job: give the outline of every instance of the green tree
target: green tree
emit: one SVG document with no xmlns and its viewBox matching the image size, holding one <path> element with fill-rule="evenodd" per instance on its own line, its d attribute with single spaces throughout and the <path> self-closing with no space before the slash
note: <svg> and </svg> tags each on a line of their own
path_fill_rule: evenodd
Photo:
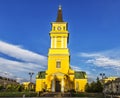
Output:
<svg viewBox="0 0 120 98">
<path fill-rule="evenodd" d="M 24 89 L 23 85 L 17 85 L 16 90 L 17 91 L 21 92 L 21 91 L 25 90 Z"/>
<path fill-rule="evenodd" d="M 90 92 L 91 88 L 90 89 L 90 84 L 88 82 L 85 87 L 85 91 L 88 92 Z"/>
<path fill-rule="evenodd" d="M 98 77 L 97 79 L 96 86 L 96 92 L 102 92 L 103 90 L 103 86 L 100 81 Z"/>
<path fill-rule="evenodd" d="M 85 91 L 88 92 L 102 92 L 103 88 L 103 87 L 98 77 L 96 82 L 94 81 L 89 84 L 89 83 L 86 84 Z"/>
<path fill-rule="evenodd" d="M 1 90 L 5 87 L 3 85 L 0 85 L 0 90 Z"/>
<path fill-rule="evenodd" d="M 95 92 L 96 87 L 96 83 L 93 81 L 91 84 L 91 92 Z"/>
<path fill-rule="evenodd" d="M 11 85 L 7 85 L 6 90 L 7 91 L 19 91 L 20 92 L 24 90 L 23 86 L 19 84 L 9 84 Z"/>
<path fill-rule="evenodd" d="M 6 91 L 13 91 L 14 88 L 11 87 L 13 86 L 9 84 L 8 86 L 7 84 Z"/>
</svg>

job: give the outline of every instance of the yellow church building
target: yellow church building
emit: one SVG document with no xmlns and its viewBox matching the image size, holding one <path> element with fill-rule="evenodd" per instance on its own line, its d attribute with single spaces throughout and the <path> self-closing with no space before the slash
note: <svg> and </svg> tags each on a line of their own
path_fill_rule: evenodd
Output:
<svg viewBox="0 0 120 98">
<path fill-rule="evenodd" d="M 74 71 L 70 66 L 70 53 L 68 47 L 67 47 L 69 40 L 68 23 L 63 21 L 62 14 L 62 10 L 61 6 L 59 6 L 58 13 L 56 21 L 51 23 L 52 27 L 52 28 L 49 34 L 51 39 L 51 47 L 49 48 L 48 55 L 48 67 L 46 71 L 44 71 L 38 72 L 37 76 L 36 77 L 36 92 L 44 91 L 55 92 L 66 92 L 72 90 L 74 90 L 80 92 L 84 92 L 85 90 L 85 86 L 87 82 L 87 77 L 86 72 L 80 71 Z"/>
</svg>

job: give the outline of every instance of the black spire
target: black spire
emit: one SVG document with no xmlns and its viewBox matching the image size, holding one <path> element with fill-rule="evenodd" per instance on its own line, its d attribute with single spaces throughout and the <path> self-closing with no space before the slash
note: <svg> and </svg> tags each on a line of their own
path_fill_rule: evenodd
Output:
<svg viewBox="0 0 120 98">
<path fill-rule="evenodd" d="M 62 13 L 62 9 L 61 5 L 59 5 L 58 14 L 56 21 L 57 22 L 63 22 Z"/>
</svg>

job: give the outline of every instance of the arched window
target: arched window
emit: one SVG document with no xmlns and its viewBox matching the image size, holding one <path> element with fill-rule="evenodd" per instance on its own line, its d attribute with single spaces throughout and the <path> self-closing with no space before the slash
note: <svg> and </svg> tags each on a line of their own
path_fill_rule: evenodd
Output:
<svg viewBox="0 0 120 98">
<path fill-rule="evenodd" d="M 55 26 L 54 25 L 53 30 L 55 30 Z"/>
<path fill-rule="evenodd" d="M 66 27 L 64 25 L 63 30 L 66 30 Z"/>
</svg>

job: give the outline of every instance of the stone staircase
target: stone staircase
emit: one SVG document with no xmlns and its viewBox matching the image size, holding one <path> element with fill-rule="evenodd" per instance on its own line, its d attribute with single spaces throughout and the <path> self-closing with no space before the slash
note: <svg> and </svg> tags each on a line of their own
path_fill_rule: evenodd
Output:
<svg viewBox="0 0 120 98">
<path fill-rule="evenodd" d="M 68 92 L 64 93 L 58 92 L 46 92 L 42 94 L 41 97 L 53 97 L 57 98 L 64 97 L 70 97 L 70 93 Z"/>
</svg>

